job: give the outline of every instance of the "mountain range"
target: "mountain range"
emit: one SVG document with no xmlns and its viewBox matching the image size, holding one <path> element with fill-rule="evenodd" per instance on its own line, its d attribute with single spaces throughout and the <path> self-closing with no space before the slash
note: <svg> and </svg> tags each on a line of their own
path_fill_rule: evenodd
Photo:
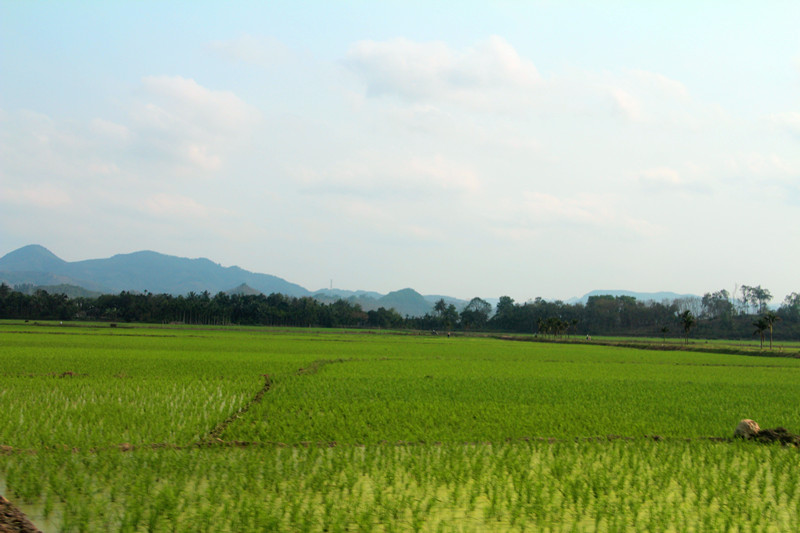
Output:
<svg viewBox="0 0 800 533">
<path fill-rule="evenodd" d="M 468 301 L 441 295 L 422 295 L 409 287 L 386 294 L 363 290 L 323 289 L 313 292 L 299 285 L 273 275 L 250 272 L 237 266 L 225 267 L 206 258 L 190 259 L 146 251 L 115 255 L 109 258 L 67 262 L 40 245 L 28 245 L 13 251 L 0 258 L 0 282 L 29 291 L 39 288 L 72 296 L 94 296 L 101 293 L 116 294 L 123 291 L 161 293 L 176 295 L 207 291 L 212 295 L 222 292 L 237 294 L 279 293 L 295 297 L 312 297 L 325 303 L 343 299 L 359 304 L 366 311 L 380 308 L 394 309 L 403 316 L 421 316 L 432 311 L 435 303 L 441 298 L 461 311 Z M 693 296 L 667 292 L 653 293 L 640 293 L 628 291 L 593 291 L 580 298 L 572 298 L 566 303 L 585 303 L 590 296 L 609 294 L 615 296 L 632 296 L 640 300 L 660 301 Z M 498 301 L 495 297 L 486 300 L 493 305 Z"/>
<path fill-rule="evenodd" d="M 237 266 L 225 267 L 206 258 L 192 259 L 172 256 L 150 251 L 144 251 L 115 255 L 109 258 L 66 262 L 41 245 L 28 245 L 13 251 L 0 258 L 0 281 L 12 287 L 20 287 L 29 293 L 34 287 L 75 296 L 89 296 L 104 293 L 116 294 L 123 291 L 161 293 L 176 295 L 207 291 L 212 295 L 222 292 L 237 294 L 279 293 L 295 297 L 313 297 L 325 303 L 343 299 L 359 304 L 367 311 L 383 307 L 387 309 L 393 308 L 403 316 L 421 316 L 431 311 L 439 297 L 461 309 L 467 302 L 459 299 L 434 295 L 424 296 L 409 288 L 383 294 L 360 290 L 323 289 L 313 292 L 299 285 L 272 275 L 250 272 Z"/>
<path fill-rule="evenodd" d="M 64 261 L 41 245 L 29 245 L 16 250 L 0 258 L 0 279 L 10 284 L 23 284 L 44 285 L 65 284 L 76 285 L 95 292 L 112 293 L 127 291 L 178 294 L 208 291 L 213 294 L 231 289 L 244 283 L 266 294 L 276 292 L 294 296 L 307 296 L 311 293 L 301 286 L 271 275 L 253 273 L 237 267 L 223 267 L 205 258 L 191 259 L 166 255 L 151 251 L 142 251 L 126 254 L 118 254 L 106 259 L 96 259 L 72 262 Z"/>
</svg>

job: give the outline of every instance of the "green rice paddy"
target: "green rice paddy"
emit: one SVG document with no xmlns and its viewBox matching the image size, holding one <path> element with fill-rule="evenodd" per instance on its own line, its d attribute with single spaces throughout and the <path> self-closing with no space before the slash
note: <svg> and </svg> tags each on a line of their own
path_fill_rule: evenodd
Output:
<svg viewBox="0 0 800 533">
<path fill-rule="evenodd" d="M 582 344 L 519 342 L 496 339 L 327 330 L 223 329 L 0 324 L 0 492 L 22 508 L 40 529 L 60 531 L 793 531 L 800 513 L 798 449 L 728 440 L 740 418 L 754 418 L 763 427 L 783 426 L 800 433 L 800 359 L 652 350 Z"/>
</svg>

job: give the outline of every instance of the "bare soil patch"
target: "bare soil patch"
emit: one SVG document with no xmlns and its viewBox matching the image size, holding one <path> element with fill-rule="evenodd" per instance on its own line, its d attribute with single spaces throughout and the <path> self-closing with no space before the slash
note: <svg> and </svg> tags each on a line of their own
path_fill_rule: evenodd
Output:
<svg viewBox="0 0 800 533">
<path fill-rule="evenodd" d="M 23 513 L 4 497 L 0 495 L 0 533 L 40 533 L 40 530 L 35 527 L 27 518 Z"/>
<path fill-rule="evenodd" d="M 761 429 L 754 435 L 748 438 L 757 442 L 766 443 L 779 443 L 785 446 L 790 445 L 797 447 L 800 447 L 800 435 L 790 433 L 786 428 L 780 427 L 772 429 Z"/>
</svg>

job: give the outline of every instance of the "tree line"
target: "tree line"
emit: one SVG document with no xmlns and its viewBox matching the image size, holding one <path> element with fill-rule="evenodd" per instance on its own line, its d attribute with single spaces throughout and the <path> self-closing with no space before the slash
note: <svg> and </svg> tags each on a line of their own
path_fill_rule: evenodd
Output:
<svg viewBox="0 0 800 533">
<path fill-rule="evenodd" d="M 27 294 L 2 284 L 0 288 L 0 318 L 35 320 L 70 320 L 217 325 L 245 325 L 388 328 L 434 331 L 488 331 L 536 334 L 557 339 L 571 336 L 602 335 L 672 337 L 735 338 L 788 339 L 800 339 L 800 293 L 791 293 L 775 311 L 768 309 L 772 295 L 761 287 L 742 286 L 742 296 L 734 297 L 725 290 L 705 294 L 702 298 L 687 298 L 661 302 L 641 301 L 629 296 L 591 296 L 586 303 L 571 304 L 539 298 L 519 304 L 508 296 L 501 297 L 495 307 L 480 298 L 474 298 L 461 309 L 440 299 L 429 313 L 421 317 L 402 316 L 393 309 L 364 310 L 359 304 L 345 300 L 325 304 L 310 297 L 292 297 L 276 293 L 269 295 L 251 295 L 219 293 L 213 296 L 207 292 L 178 295 L 124 292 L 93 297 L 72 297 L 39 289 Z"/>
</svg>

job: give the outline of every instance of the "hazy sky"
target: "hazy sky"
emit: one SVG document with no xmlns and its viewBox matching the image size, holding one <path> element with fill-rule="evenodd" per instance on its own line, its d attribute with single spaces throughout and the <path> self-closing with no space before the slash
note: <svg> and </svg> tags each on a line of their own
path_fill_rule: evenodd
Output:
<svg viewBox="0 0 800 533">
<path fill-rule="evenodd" d="M 569 298 L 598 288 L 702 294 L 743 284 L 770 288 L 777 304 L 800 283 L 800 2 L 409 2 L 31 2 L 0 0 L 0 256 L 26 244 L 41 244 L 70 262 L 147 249 L 273 274 L 314 290 L 328 286 L 384 292 L 411 287 L 422 293 L 460 297 Z"/>
</svg>

